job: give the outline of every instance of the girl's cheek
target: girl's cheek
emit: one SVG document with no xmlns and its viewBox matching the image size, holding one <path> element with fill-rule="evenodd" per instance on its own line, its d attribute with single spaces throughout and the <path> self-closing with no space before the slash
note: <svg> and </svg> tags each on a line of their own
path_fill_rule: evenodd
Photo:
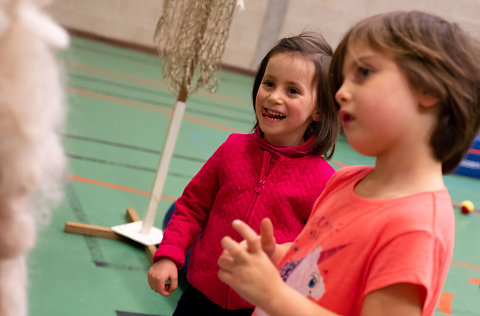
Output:
<svg viewBox="0 0 480 316">
<path fill-rule="evenodd" d="M 256 109 L 259 106 L 263 106 L 263 104 L 266 98 L 264 93 L 261 93 L 260 90 L 257 94 L 256 99 Z"/>
</svg>

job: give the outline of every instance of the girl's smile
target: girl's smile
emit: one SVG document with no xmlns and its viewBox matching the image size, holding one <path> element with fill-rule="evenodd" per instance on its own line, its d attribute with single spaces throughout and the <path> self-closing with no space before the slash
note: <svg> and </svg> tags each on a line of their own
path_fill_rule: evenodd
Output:
<svg viewBox="0 0 480 316">
<path fill-rule="evenodd" d="M 276 111 L 263 107 L 262 110 L 262 116 L 266 119 L 272 120 L 273 122 L 282 120 L 286 118 L 286 115 L 280 112 Z"/>
</svg>

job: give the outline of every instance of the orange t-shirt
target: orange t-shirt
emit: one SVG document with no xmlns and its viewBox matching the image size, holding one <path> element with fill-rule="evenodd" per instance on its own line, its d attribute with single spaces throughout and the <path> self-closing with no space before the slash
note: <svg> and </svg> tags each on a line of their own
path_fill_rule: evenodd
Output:
<svg viewBox="0 0 480 316">
<path fill-rule="evenodd" d="M 342 168 L 332 177 L 324 191 L 315 204 L 311 215 L 305 227 L 279 265 L 281 275 L 286 283 L 328 310 L 341 315 L 359 315 L 366 295 L 375 290 L 397 283 L 412 283 L 424 287 L 427 293 L 422 315 L 433 315 L 452 259 L 454 240 L 454 216 L 453 207 L 447 189 L 385 200 L 370 200 L 359 197 L 354 193 L 354 188 L 357 183 L 373 170 L 373 167 L 355 166 Z M 257 315 L 265 315 L 263 311 L 257 309 Z"/>
</svg>

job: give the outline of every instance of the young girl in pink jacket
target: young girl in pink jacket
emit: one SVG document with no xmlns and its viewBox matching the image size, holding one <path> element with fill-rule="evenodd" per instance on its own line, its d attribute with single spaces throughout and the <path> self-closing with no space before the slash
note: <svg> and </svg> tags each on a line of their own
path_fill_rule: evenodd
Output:
<svg viewBox="0 0 480 316">
<path fill-rule="evenodd" d="M 282 39 L 262 60 L 254 81 L 252 96 L 257 123 L 254 132 L 250 134 L 232 134 L 218 149 L 187 186 L 176 204 L 176 209 L 164 233 L 164 237 L 154 257 L 154 263 L 148 274 L 148 281 L 153 290 L 165 296 L 169 295 L 177 288 L 178 270 L 184 265 L 185 255 L 194 244 L 189 263 L 187 278 L 191 286 L 184 291 L 174 315 L 251 315 L 253 306 L 218 279 L 217 260 L 222 251 L 221 238 L 227 234 L 240 241 L 240 236 L 231 227 L 232 220 L 240 218 L 259 232 L 261 219 L 267 217 L 271 219 L 275 226 L 274 236 L 278 242 L 292 242 L 305 225 L 315 200 L 323 190 L 335 170 L 325 161 L 332 156 L 339 127 L 339 122 L 326 87 L 328 69 L 333 51 L 321 36 L 309 33 Z"/>
</svg>

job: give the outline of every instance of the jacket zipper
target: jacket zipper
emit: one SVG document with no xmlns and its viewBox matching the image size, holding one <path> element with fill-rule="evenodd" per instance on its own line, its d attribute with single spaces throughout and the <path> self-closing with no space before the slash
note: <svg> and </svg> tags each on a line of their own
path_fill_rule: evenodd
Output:
<svg viewBox="0 0 480 316">
<path fill-rule="evenodd" d="M 249 210 L 249 212 L 245 220 L 246 223 L 248 223 L 259 195 L 263 192 L 264 188 L 264 187 L 268 173 L 268 169 L 270 164 L 271 155 L 268 151 L 264 151 L 260 176 L 258 182 L 255 187 L 254 191 L 256 193 L 251 206 Z"/>
<path fill-rule="evenodd" d="M 270 166 L 271 155 L 268 151 L 264 151 L 263 155 L 262 166 L 259 179 L 254 189 L 255 193 L 256 193 L 251 206 L 249 210 L 249 212 L 245 220 L 245 223 L 248 223 L 250 217 L 257 200 L 258 196 L 263 192 L 266 179 L 268 172 L 269 164 Z M 228 309 L 232 289 L 227 286 L 226 301 L 225 307 Z"/>
</svg>

